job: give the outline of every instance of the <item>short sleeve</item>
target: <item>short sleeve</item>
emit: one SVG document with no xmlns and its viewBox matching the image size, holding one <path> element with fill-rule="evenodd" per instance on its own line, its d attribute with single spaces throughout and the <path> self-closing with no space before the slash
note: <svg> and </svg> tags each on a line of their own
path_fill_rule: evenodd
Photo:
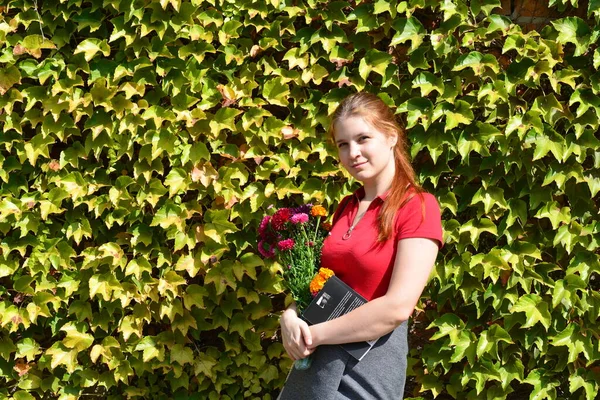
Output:
<svg viewBox="0 0 600 400">
<path fill-rule="evenodd" d="M 399 209 L 395 225 L 396 233 L 396 240 L 408 238 L 429 238 L 437 241 L 440 248 L 443 246 L 443 238 L 440 207 L 435 197 L 427 192 L 420 195 L 416 193 L 403 207 Z"/>
</svg>

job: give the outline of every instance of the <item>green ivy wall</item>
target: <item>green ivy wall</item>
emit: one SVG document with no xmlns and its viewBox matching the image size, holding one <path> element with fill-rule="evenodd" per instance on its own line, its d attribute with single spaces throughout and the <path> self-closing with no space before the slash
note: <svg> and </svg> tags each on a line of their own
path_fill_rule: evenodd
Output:
<svg viewBox="0 0 600 400">
<path fill-rule="evenodd" d="M 159 0 L 7 0 L 0 11 L 0 399 L 94 398 L 211 399 L 275 398 L 291 365 L 278 338 L 278 316 L 285 303 L 277 265 L 263 262 L 255 251 L 256 227 L 268 208 L 313 202 L 332 208 L 356 186 L 340 169 L 325 133 L 330 113 L 347 94 L 365 89 L 381 96 L 404 119 L 421 183 L 438 197 L 442 208 L 446 243 L 412 324 L 412 348 L 407 397 L 486 399 L 594 399 L 600 388 L 600 261 L 600 142 L 599 3 L 553 0 L 542 7 L 564 17 L 538 20 L 525 27 L 515 23 L 527 4 L 492 0 L 329 1 L 299 0 Z"/>
</svg>

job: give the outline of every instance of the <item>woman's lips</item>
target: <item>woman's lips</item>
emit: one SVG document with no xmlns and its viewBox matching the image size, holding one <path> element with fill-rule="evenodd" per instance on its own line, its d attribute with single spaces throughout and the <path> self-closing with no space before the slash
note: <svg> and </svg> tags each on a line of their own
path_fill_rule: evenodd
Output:
<svg viewBox="0 0 600 400">
<path fill-rule="evenodd" d="M 367 161 L 355 164 L 352 165 L 352 168 L 359 168 L 367 163 L 365 162 Z"/>
</svg>

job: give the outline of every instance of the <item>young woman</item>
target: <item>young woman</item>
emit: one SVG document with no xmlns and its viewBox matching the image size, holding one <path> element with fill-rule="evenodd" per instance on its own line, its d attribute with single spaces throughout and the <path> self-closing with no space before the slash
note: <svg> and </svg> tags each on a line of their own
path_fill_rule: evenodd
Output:
<svg viewBox="0 0 600 400">
<path fill-rule="evenodd" d="M 333 270 L 337 276 L 366 298 L 368 303 L 336 319 L 309 327 L 297 314 L 294 304 L 284 312 L 280 321 L 284 347 L 291 358 L 296 360 L 313 354 L 311 367 L 307 370 L 292 369 L 278 399 L 284 400 L 303 399 L 399 400 L 403 397 L 407 360 L 407 322 L 426 284 L 442 242 L 442 232 L 439 206 L 435 198 L 424 191 L 416 182 L 415 174 L 407 154 L 405 137 L 392 112 L 378 96 L 360 92 L 346 98 L 334 112 L 331 128 L 342 166 L 364 185 L 353 194 L 343 199 L 335 213 L 331 234 L 324 243 L 321 265 Z M 362 361 L 357 361 L 337 344 L 379 339 Z"/>
</svg>

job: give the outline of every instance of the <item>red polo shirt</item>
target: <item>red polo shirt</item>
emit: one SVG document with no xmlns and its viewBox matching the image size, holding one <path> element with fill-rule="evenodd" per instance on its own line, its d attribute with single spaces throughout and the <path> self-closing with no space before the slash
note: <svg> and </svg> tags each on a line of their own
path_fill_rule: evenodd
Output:
<svg viewBox="0 0 600 400">
<path fill-rule="evenodd" d="M 416 194 L 397 212 L 394 228 L 390 239 L 382 243 L 377 242 L 378 231 L 377 224 L 377 217 L 387 193 L 373 200 L 364 216 L 358 223 L 347 240 L 342 239 L 356 216 L 360 199 L 364 197 L 364 189 L 360 188 L 352 195 L 346 197 L 340 204 L 347 202 L 342 210 L 340 206 L 336 212 L 336 221 L 324 243 L 320 266 L 332 269 L 337 276 L 368 300 L 383 296 L 387 291 L 395 261 L 398 241 L 405 238 L 429 238 L 437 241 L 440 248 L 443 242 L 440 209 L 435 197 L 427 192 L 420 196 Z M 421 205 L 423 200 L 424 209 Z"/>
</svg>

